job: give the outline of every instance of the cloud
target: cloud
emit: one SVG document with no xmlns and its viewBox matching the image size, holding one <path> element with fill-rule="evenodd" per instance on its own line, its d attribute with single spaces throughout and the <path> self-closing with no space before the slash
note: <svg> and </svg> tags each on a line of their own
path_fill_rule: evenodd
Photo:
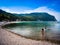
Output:
<svg viewBox="0 0 60 45">
<path fill-rule="evenodd" d="M 50 8 L 46 7 L 39 7 L 33 11 L 36 12 L 46 12 L 54 16 L 55 16 L 58 21 L 60 20 L 60 12 L 58 12 Z"/>
<path fill-rule="evenodd" d="M 0 7 L 0 9 L 1 9 L 7 12 L 20 14 L 21 13 L 29 13 L 31 9 L 26 7 Z"/>
<path fill-rule="evenodd" d="M 52 9 L 45 6 L 41 7 L 39 7 L 35 9 L 26 8 L 25 6 L 25 8 L 19 7 L 10 7 L 12 8 L 2 7 L 0 9 L 1 9 L 7 12 L 20 14 L 23 13 L 23 14 L 27 13 L 40 12 L 46 12 L 54 16 L 55 16 L 58 21 L 60 20 L 60 12 L 58 12 Z"/>
</svg>

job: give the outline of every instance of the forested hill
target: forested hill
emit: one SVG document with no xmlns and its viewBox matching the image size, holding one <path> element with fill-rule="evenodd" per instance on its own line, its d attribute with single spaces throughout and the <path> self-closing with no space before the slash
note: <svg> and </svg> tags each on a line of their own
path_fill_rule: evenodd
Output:
<svg viewBox="0 0 60 45">
<path fill-rule="evenodd" d="M 42 13 L 44 12 L 40 13 L 36 13 L 24 14 L 17 14 L 15 15 L 21 18 L 21 20 L 30 21 L 56 21 L 56 18 L 53 16 L 47 13 Z"/>
<path fill-rule="evenodd" d="M 0 9 L 0 21 L 9 21 L 7 20 L 12 21 L 14 21 L 18 18 L 16 16 L 10 13 L 4 11 Z"/>
<path fill-rule="evenodd" d="M 21 21 L 56 21 L 56 18 L 53 16 L 47 13 L 36 13 L 24 14 L 12 14 L 4 11 L 0 9 L 0 21 L 5 21 L 3 20 L 8 21 L 16 21 L 17 19 Z"/>
</svg>

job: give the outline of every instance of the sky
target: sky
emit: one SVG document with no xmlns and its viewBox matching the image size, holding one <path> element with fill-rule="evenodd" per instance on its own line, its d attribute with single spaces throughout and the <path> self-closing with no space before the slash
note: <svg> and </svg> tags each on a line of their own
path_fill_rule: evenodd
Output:
<svg viewBox="0 0 60 45">
<path fill-rule="evenodd" d="M 23 13 L 23 14 L 27 13 L 40 12 L 45 12 L 50 14 L 56 17 L 57 20 L 60 21 L 60 0 L 0 0 L 0 9 L 1 9 L 7 12 L 20 14 Z"/>
</svg>

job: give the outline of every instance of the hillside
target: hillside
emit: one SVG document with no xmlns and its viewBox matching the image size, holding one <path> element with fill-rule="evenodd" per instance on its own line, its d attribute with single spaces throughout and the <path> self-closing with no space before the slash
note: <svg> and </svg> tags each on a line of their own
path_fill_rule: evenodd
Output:
<svg viewBox="0 0 60 45">
<path fill-rule="evenodd" d="M 53 16 L 47 13 L 42 13 L 44 12 L 40 13 L 36 13 L 24 14 L 15 14 L 18 18 L 19 16 L 21 20 L 24 21 L 56 21 L 56 18 Z"/>
<path fill-rule="evenodd" d="M 12 14 L 4 11 L 0 9 L 0 21 L 5 21 L 3 20 L 8 21 L 16 21 L 17 19 L 21 21 L 56 21 L 56 18 L 53 16 L 47 13 L 36 13 L 24 14 Z"/>
<path fill-rule="evenodd" d="M 0 9 L 0 21 L 9 21 L 7 20 L 12 21 L 14 21 L 18 18 L 16 16 L 10 13 L 4 11 Z"/>
</svg>

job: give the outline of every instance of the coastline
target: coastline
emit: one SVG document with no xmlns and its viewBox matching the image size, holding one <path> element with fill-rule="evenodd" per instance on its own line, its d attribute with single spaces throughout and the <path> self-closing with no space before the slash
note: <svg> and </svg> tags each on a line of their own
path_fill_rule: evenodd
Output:
<svg viewBox="0 0 60 45">
<path fill-rule="evenodd" d="M 9 31 L 5 29 L 2 29 L 0 25 L 0 45 L 57 45 L 57 44 L 45 41 L 38 41 L 30 39 L 25 38 L 17 34 L 13 34 L 15 33 Z"/>
</svg>

